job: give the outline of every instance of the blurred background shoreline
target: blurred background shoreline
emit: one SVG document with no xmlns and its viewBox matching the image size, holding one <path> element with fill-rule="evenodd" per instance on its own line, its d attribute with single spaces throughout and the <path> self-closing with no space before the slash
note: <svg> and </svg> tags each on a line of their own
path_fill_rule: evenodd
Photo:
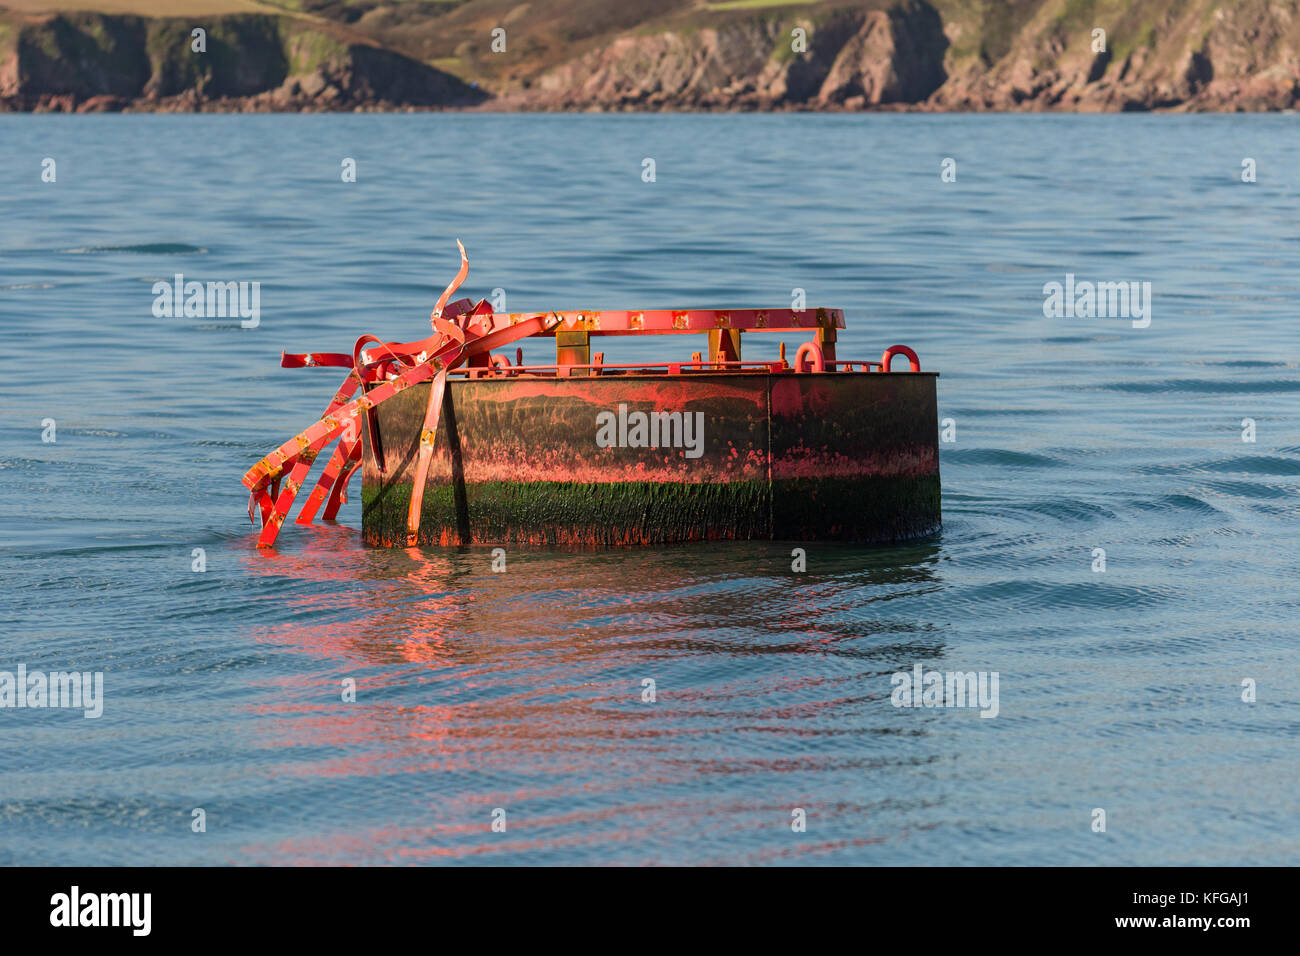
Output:
<svg viewBox="0 0 1300 956">
<path fill-rule="evenodd" d="M 1300 96 L 1300 0 L 1005 0 L 793 0 L 252 0 L 5 0 L 0 5 L 0 112 L 331 112 L 469 109 L 491 111 L 875 111 L 1248 112 L 1292 110 Z"/>
</svg>

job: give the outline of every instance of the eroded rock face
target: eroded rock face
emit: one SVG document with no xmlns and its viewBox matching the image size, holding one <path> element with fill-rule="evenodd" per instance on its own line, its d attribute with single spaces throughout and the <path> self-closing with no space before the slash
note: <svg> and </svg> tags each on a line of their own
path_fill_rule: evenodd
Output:
<svg viewBox="0 0 1300 956">
<path fill-rule="evenodd" d="M 589 106 L 616 108 L 637 105 L 699 105 L 737 95 L 745 77 L 754 78 L 761 69 L 771 42 L 765 31 L 756 24 L 754 28 L 728 32 L 724 37 L 715 30 L 702 30 L 690 36 L 676 33 L 618 38 L 609 46 L 543 75 L 528 101 L 542 108 L 579 109 Z"/>
<path fill-rule="evenodd" d="M 117 17 L 84 14 L 74 17 L 55 17 L 39 28 L 29 28 L 18 31 L 5 95 L 20 95 L 29 90 L 53 97 L 72 95 L 76 100 L 102 95 L 125 97 L 138 95 L 150 73 L 149 60 L 145 47 L 145 21 L 137 17 Z"/>
<path fill-rule="evenodd" d="M 533 90 L 507 99 L 517 106 L 546 109 L 614 109 L 644 106 L 678 108 L 826 108 L 852 103 L 871 105 L 921 102 L 944 82 L 943 55 L 947 43 L 938 14 L 926 4 L 908 3 L 886 11 L 843 11 L 818 24 L 799 20 L 790 25 L 758 19 L 695 32 L 626 37 L 543 75 Z M 796 49 L 795 30 L 802 30 L 804 43 Z"/>
<path fill-rule="evenodd" d="M 502 105 L 531 109 L 753 109 L 1069 110 L 1073 111 L 1286 109 L 1300 102 L 1300 0 L 1136 0 L 1117 15 L 1099 49 L 1091 20 L 1072 21 L 1047 0 L 1029 4 L 1023 24 L 942 17 L 972 3 L 907 0 L 887 9 L 833 11 L 819 19 L 751 20 L 705 30 L 626 37 L 546 73 L 530 90 L 505 95 Z M 808 46 L 795 54 L 790 49 L 790 30 L 804 29 Z M 971 31 L 1012 31 L 1011 37 L 982 38 Z M 999 50 L 992 58 L 971 53 L 993 45 Z"/>
<path fill-rule="evenodd" d="M 0 108 L 84 112 L 129 109 L 164 111 L 234 110 L 287 110 L 470 106 L 488 98 L 456 78 L 392 51 L 313 30 L 275 16 L 233 16 L 209 18 L 204 52 L 192 50 L 190 21 L 67 13 L 20 26 L 10 56 L 0 60 Z"/>
<path fill-rule="evenodd" d="M 840 49 L 818 92 L 817 101 L 824 103 L 860 104 L 866 106 L 899 103 L 908 104 L 922 102 L 941 86 L 946 78 L 943 63 L 947 40 L 937 13 L 928 6 L 918 5 L 889 14 L 875 10 L 865 16 L 858 28 Z"/>
<path fill-rule="evenodd" d="M 1300 96 L 1300 5 L 1296 0 L 1182 0 L 1149 0 L 1131 5 L 1107 31 L 1105 50 L 1095 50 L 1091 24 L 1072 28 L 1050 17 L 1032 18 L 1016 37 L 1008 53 L 992 64 L 965 63 L 924 106 L 935 109 L 970 109 L 1113 111 L 1164 109 L 1221 111 L 1294 108 Z"/>
<path fill-rule="evenodd" d="M 76 13 L 0 22 L 0 109 L 297 110 L 473 107 L 536 110 L 833 110 L 1014 111 L 1249 110 L 1295 108 L 1300 101 L 1300 0 L 1135 0 L 1123 5 L 1091 5 L 1055 0 L 898 0 L 891 6 L 822 0 L 807 6 L 717 12 L 686 2 L 655 9 L 654 31 L 595 34 L 597 46 L 556 65 L 503 80 L 495 96 L 341 27 L 288 16 L 241 15 L 209 18 L 207 53 L 190 53 L 190 21 Z M 532 16 L 526 3 L 510 13 L 512 30 Z M 1107 35 L 1099 49 L 1094 33 L 1099 26 Z"/>
</svg>

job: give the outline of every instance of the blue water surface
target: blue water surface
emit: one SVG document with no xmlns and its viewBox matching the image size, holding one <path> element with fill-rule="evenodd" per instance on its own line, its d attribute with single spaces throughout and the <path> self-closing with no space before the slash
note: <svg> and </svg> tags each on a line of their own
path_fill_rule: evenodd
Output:
<svg viewBox="0 0 1300 956">
<path fill-rule="evenodd" d="M 0 117 L 0 478 L 0 670 L 103 672 L 103 716 L 58 709 L 0 709 L 0 864 L 183 864 L 1254 864 L 1298 861 L 1300 324 L 1297 320 L 1297 134 L 1294 116 L 423 115 Z M 772 542 L 589 552 L 515 550 L 494 574 L 489 549 L 364 549 L 357 494 L 334 525 L 288 526 L 275 549 L 258 551 L 245 511 L 244 469 L 318 416 L 341 375 L 277 367 L 280 350 L 347 350 L 361 332 L 404 341 L 426 335 L 431 304 L 456 269 L 455 238 L 470 251 L 469 296 L 504 290 L 509 308 L 789 305 L 794 291 L 848 314 L 840 357 L 873 360 L 892 343 L 910 344 L 939 378 L 944 521 L 941 533 L 900 547 L 807 546 L 807 572 L 792 572 L 790 545 Z M 175 276 L 261 282 L 261 321 L 154 317 L 153 284 Z M 893 707 L 891 674 L 924 669 L 998 672 L 999 710 Z M 1151 282 L 1151 319 L 1045 317 L 1043 285 L 1078 280 Z M 686 357 L 702 344 L 638 339 L 606 343 L 607 361 Z M 775 355 L 778 337 L 746 342 L 746 358 Z M 1258 182 L 1242 182 L 1243 158 L 1255 160 Z M 356 160 L 357 182 L 342 182 L 343 159 Z"/>
</svg>

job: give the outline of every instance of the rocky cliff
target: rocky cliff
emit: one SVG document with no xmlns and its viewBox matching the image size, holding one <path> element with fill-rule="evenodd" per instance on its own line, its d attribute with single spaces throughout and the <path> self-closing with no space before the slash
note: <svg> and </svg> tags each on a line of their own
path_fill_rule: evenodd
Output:
<svg viewBox="0 0 1300 956">
<path fill-rule="evenodd" d="M 242 15 L 203 18 L 202 51 L 195 51 L 195 20 L 73 13 L 0 26 L 0 104 L 15 110 L 88 112 L 133 109 L 160 111 L 228 110 L 267 111 L 418 107 L 466 107 L 483 102 L 488 96 L 457 78 L 363 38 L 289 17 Z"/>
<path fill-rule="evenodd" d="M 1157 0 L 1127 3 L 1098 0 L 1059 0 L 998 5 L 1008 13 L 1009 44 L 997 44 L 999 33 L 986 18 L 973 33 L 961 36 L 951 23 L 948 30 L 967 55 L 950 57 L 948 80 L 923 106 L 937 110 L 1032 110 L 1111 111 L 1159 109 L 1216 111 L 1289 109 L 1300 99 L 1300 4 L 1293 0 Z"/>
<path fill-rule="evenodd" d="M 281 0 L 301 8 L 262 14 L 157 18 L 80 13 L 0 14 L 0 109 L 276 110 L 430 108 L 561 110 L 813 109 L 818 110 L 1272 110 L 1293 108 L 1300 97 L 1300 0 L 880 0 L 773 3 L 768 0 L 529 0 L 394 3 L 390 0 Z M 206 52 L 191 50 L 191 29 L 200 22 L 206 28 Z"/>
<path fill-rule="evenodd" d="M 944 54 L 948 44 L 940 17 L 931 5 L 906 1 L 886 9 L 851 8 L 831 11 L 824 19 L 749 18 L 687 32 L 669 32 L 617 37 L 612 43 L 547 72 L 525 90 L 505 95 L 506 101 L 537 108 L 582 109 L 768 109 L 785 107 L 854 109 L 925 102 L 945 81 Z"/>
<path fill-rule="evenodd" d="M 903 0 L 887 6 L 823 4 L 786 10 L 780 15 L 734 18 L 714 26 L 622 36 L 503 95 L 504 102 L 539 109 L 762 109 L 1069 110 L 1074 111 L 1287 109 L 1300 100 L 1300 3 L 1262 0 L 1106 3 L 1051 0 L 997 3 Z"/>
</svg>

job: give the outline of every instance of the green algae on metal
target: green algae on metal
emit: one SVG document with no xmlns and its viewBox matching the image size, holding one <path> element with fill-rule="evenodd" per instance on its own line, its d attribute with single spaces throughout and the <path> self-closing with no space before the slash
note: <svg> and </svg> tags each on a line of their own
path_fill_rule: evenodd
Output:
<svg viewBox="0 0 1300 956">
<path fill-rule="evenodd" d="M 935 530 L 939 523 L 939 476 L 873 477 L 859 479 L 799 479 L 716 483 L 632 482 L 496 482 L 428 485 L 424 493 L 420 539 L 421 544 L 626 545 L 698 540 L 741 539 L 889 541 L 906 539 Z M 363 525 L 365 541 L 376 546 L 403 543 L 411 484 L 399 482 L 381 486 L 363 486 Z"/>
</svg>

